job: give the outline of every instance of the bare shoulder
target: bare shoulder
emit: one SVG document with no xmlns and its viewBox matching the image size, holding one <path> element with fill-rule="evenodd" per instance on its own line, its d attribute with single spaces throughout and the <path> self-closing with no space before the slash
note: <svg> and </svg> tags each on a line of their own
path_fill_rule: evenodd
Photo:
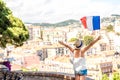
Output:
<svg viewBox="0 0 120 80">
<path fill-rule="evenodd" d="M 84 54 L 86 50 L 85 51 L 85 47 L 81 49 L 81 53 L 83 53 Z"/>
</svg>

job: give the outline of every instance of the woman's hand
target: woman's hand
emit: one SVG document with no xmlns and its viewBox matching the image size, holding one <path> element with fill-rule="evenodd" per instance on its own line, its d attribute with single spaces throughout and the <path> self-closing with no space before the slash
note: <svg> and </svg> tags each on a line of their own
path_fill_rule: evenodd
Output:
<svg viewBox="0 0 120 80">
<path fill-rule="evenodd" d="M 59 42 L 62 46 L 63 45 L 65 44 L 61 41 L 58 41 L 58 44 Z"/>
</svg>

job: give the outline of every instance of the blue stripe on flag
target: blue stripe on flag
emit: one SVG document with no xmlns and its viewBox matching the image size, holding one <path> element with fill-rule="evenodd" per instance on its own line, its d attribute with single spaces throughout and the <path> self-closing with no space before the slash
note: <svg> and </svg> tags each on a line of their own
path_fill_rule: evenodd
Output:
<svg viewBox="0 0 120 80">
<path fill-rule="evenodd" d="M 93 30 L 97 30 L 100 29 L 100 16 L 93 16 Z"/>
</svg>

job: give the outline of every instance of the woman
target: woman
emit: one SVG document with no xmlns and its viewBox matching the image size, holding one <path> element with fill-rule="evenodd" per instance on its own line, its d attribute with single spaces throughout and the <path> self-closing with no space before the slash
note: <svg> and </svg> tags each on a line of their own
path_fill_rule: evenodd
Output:
<svg viewBox="0 0 120 80">
<path fill-rule="evenodd" d="M 69 49 L 73 54 L 72 62 L 75 74 L 75 80 L 85 80 L 85 76 L 87 75 L 86 60 L 84 54 L 86 51 L 98 41 L 101 39 L 101 36 L 98 36 L 97 38 L 92 41 L 89 45 L 84 47 L 85 48 L 81 48 L 83 44 L 84 43 L 80 40 L 76 40 L 74 44 L 74 48 L 73 48 L 67 44 L 61 41 L 59 41 L 60 44 L 68 48 L 69 48 Z"/>
</svg>

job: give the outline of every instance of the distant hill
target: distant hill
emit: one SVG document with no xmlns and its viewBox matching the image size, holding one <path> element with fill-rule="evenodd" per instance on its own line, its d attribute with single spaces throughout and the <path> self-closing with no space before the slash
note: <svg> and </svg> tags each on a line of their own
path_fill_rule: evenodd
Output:
<svg viewBox="0 0 120 80">
<path fill-rule="evenodd" d="M 111 17 L 104 17 L 101 19 L 101 23 L 107 21 L 111 22 L 115 22 L 117 20 L 115 19 L 120 19 L 120 15 L 118 14 L 111 14 Z"/>
<path fill-rule="evenodd" d="M 65 26 L 73 24 L 79 24 L 81 23 L 77 20 L 69 19 L 71 20 L 68 20 L 57 23 L 51 24 L 53 23 L 31 23 L 32 25 L 38 26 L 51 27 L 58 27 Z M 30 23 L 29 23 L 29 24 L 30 24 Z"/>
<path fill-rule="evenodd" d="M 111 14 L 111 16 L 113 16 L 120 17 L 120 15 L 118 14 Z"/>
</svg>

